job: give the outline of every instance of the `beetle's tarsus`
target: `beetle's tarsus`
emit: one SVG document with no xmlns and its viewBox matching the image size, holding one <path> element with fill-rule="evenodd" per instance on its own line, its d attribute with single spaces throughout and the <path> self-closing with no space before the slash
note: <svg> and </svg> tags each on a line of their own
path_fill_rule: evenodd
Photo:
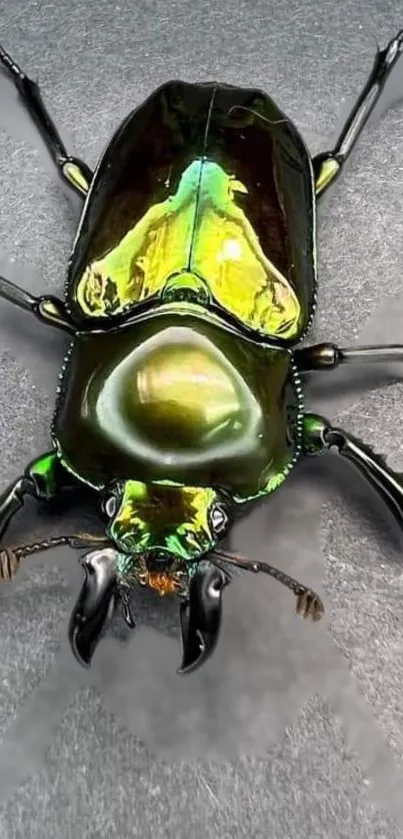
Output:
<svg viewBox="0 0 403 839">
<path fill-rule="evenodd" d="M 397 34 L 390 42 L 385 49 L 379 51 L 379 58 L 386 73 L 390 67 L 394 65 L 398 56 L 402 52 L 403 46 L 403 28 Z"/>
<path fill-rule="evenodd" d="M 403 47 L 403 29 L 390 42 L 385 49 L 376 53 L 372 70 L 341 132 L 334 149 L 318 155 L 313 158 L 313 165 L 317 198 L 322 195 L 341 173 L 344 164 L 350 155 L 378 100 L 383 90 L 393 68 L 401 55 Z"/>
<path fill-rule="evenodd" d="M 0 43 L 0 61 L 5 70 L 15 79 L 16 83 L 20 83 L 23 78 L 24 78 L 24 74 L 21 69 L 12 58 L 10 54 L 3 48 Z"/>
<path fill-rule="evenodd" d="M 20 564 L 20 560 L 12 549 L 4 549 L 0 551 L 0 579 L 4 582 L 9 582 L 14 579 Z"/>
</svg>

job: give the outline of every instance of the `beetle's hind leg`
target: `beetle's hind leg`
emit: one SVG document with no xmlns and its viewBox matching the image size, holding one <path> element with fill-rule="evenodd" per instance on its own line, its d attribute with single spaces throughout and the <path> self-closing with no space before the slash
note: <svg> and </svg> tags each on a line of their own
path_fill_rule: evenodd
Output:
<svg viewBox="0 0 403 839">
<path fill-rule="evenodd" d="M 335 180 L 340 173 L 346 161 L 354 147 L 383 90 L 392 70 L 399 58 L 403 49 L 403 29 L 390 42 L 386 48 L 377 52 L 372 70 L 352 110 L 349 115 L 333 150 L 318 155 L 313 158 L 313 163 L 317 197 L 321 195 Z"/>
<path fill-rule="evenodd" d="M 0 63 L 10 76 L 14 83 L 21 97 L 23 102 L 46 144 L 62 178 L 73 188 L 75 192 L 82 196 L 87 194 L 92 177 L 92 172 L 84 162 L 68 154 L 63 142 L 43 102 L 38 85 L 27 76 L 14 61 L 10 55 L 0 46 Z"/>
</svg>

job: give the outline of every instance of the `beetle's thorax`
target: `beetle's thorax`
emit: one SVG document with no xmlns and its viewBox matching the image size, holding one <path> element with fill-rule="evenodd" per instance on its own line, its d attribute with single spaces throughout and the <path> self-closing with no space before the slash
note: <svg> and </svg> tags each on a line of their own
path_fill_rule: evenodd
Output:
<svg viewBox="0 0 403 839">
<path fill-rule="evenodd" d="M 114 478 L 176 483 L 193 486 L 222 487 L 235 497 L 246 498 L 266 491 L 270 481 L 277 482 L 293 461 L 296 447 L 287 435 L 286 403 L 295 399 L 289 352 L 251 342 L 221 326 L 188 313 L 185 308 L 167 306 L 164 316 L 149 317 L 117 333 L 81 336 L 73 350 L 63 396 L 60 401 L 54 428 L 63 458 L 74 471 L 96 487 Z"/>
</svg>

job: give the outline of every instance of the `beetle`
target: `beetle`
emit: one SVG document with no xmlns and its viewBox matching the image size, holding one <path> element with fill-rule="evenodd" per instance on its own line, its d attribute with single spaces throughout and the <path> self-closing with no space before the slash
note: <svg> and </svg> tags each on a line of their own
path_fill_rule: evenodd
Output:
<svg viewBox="0 0 403 839">
<path fill-rule="evenodd" d="M 341 172 L 403 48 L 403 30 L 375 58 L 373 68 L 333 149 L 312 158 L 297 128 L 265 92 L 222 84 L 172 81 L 161 86 L 123 121 L 104 151 L 94 172 L 81 160 L 69 154 L 43 102 L 39 87 L 22 71 L 6 51 L 0 47 L 0 66 L 9 74 L 46 143 L 61 177 L 85 201 L 68 265 L 64 301 L 52 296 L 34 297 L 5 278 L 0 278 L 0 295 L 50 325 L 68 332 L 72 342 L 63 366 L 51 434 L 52 450 L 35 459 L 0 497 L 0 538 L 28 495 L 45 502 L 83 485 L 99 497 L 103 534 L 63 536 L 0 551 L 0 577 L 10 581 L 25 556 L 60 543 L 87 550 L 81 557 L 85 577 L 69 624 L 69 639 L 76 658 L 87 667 L 118 603 L 129 626 L 136 626 L 129 602 L 136 583 L 179 598 L 182 650 L 181 674 L 190 673 L 206 661 L 215 648 L 221 624 L 222 594 L 231 579 L 231 567 L 269 574 L 294 592 L 297 612 L 316 621 L 324 614 L 318 594 L 273 566 L 235 555 L 224 546 L 233 521 L 276 490 L 302 457 L 322 455 L 334 449 L 358 468 L 403 525 L 403 485 L 401 477 L 364 443 L 317 414 L 305 412 L 302 382 L 307 371 L 335 369 L 339 364 L 403 358 L 403 346 L 340 348 L 329 342 L 299 349 L 312 324 L 316 303 L 316 204 Z"/>
</svg>

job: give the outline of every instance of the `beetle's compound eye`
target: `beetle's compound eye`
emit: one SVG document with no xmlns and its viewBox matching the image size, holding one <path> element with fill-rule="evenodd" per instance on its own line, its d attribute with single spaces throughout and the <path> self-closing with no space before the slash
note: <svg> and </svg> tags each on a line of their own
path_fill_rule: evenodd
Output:
<svg viewBox="0 0 403 839">
<path fill-rule="evenodd" d="M 118 507 L 118 500 L 115 495 L 111 495 L 107 497 L 103 505 L 103 509 L 106 515 L 111 519 L 116 514 Z"/>
<path fill-rule="evenodd" d="M 210 514 L 210 520 L 211 526 L 215 534 L 218 534 L 222 532 L 226 529 L 228 522 L 228 516 L 223 504 L 217 502 L 213 507 Z"/>
</svg>

